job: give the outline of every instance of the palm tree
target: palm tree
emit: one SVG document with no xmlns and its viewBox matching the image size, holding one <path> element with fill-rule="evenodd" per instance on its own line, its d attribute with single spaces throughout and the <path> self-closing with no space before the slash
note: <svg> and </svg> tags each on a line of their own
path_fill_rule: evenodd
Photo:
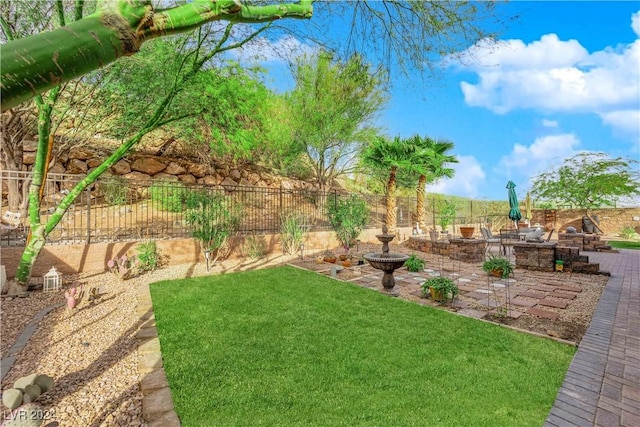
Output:
<svg viewBox="0 0 640 427">
<path fill-rule="evenodd" d="M 392 141 L 378 135 L 364 150 L 361 159 L 365 166 L 380 170 L 389 170 L 389 175 L 386 187 L 386 213 L 385 222 L 389 230 L 389 234 L 395 234 L 397 225 L 396 204 L 396 175 L 399 170 L 411 170 L 414 154 L 414 148 L 404 140 L 397 137 Z"/>
<path fill-rule="evenodd" d="M 426 185 L 440 178 L 445 177 L 449 178 L 453 177 L 455 173 L 454 169 L 446 167 L 447 164 L 458 163 L 457 157 L 446 153 L 454 147 L 454 143 L 447 140 L 438 141 L 428 137 L 422 137 L 415 135 L 406 142 L 414 147 L 412 170 L 420 174 L 416 190 L 416 216 L 420 229 L 426 229 L 425 214 Z"/>
</svg>

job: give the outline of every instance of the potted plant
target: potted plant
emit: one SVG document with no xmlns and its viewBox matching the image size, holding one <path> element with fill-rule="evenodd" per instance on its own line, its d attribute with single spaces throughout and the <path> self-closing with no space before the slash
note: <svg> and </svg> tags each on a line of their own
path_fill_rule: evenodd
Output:
<svg viewBox="0 0 640 427">
<path fill-rule="evenodd" d="M 354 194 L 345 198 L 334 197 L 328 205 L 328 216 L 331 226 L 335 232 L 338 240 L 341 244 L 347 254 L 352 246 L 356 244 L 358 237 L 368 221 L 369 215 L 369 211 L 366 202 L 359 196 Z"/>
<path fill-rule="evenodd" d="M 489 255 L 488 259 L 484 261 L 482 267 L 484 271 L 497 277 L 507 278 L 514 271 L 514 266 L 505 258 L 498 256 L 493 255 Z"/>
<path fill-rule="evenodd" d="M 425 295 L 430 294 L 432 299 L 435 301 L 445 302 L 454 299 L 457 295 L 459 291 L 457 286 L 453 280 L 449 278 L 439 276 L 428 279 L 425 283 L 422 284 L 422 290 Z"/>
<path fill-rule="evenodd" d="M 440 210 L 439 224 L 441 228 L 441 232 L 444 234 L 447 234 L 447 227 L 452 224 L 456 214 L 456 209 L 455 205 L 451 202 L 445 201 Z"/>
<path fill-rule="evenodd" d="M 334 263 L 338 260 L 337 259 L 334 253 L 330 251 L 326 251 L 323 257 L 323 261 L 326 262 L 330 263 Z"/>
<path fill-rule="evenodd" d="M 412 254 L 407 260 L 404 265 L 410 272 L 418 272 L 423 270 L 424 268 L 424 261 L 416 256 L 415 254 Z"/>
</svg>

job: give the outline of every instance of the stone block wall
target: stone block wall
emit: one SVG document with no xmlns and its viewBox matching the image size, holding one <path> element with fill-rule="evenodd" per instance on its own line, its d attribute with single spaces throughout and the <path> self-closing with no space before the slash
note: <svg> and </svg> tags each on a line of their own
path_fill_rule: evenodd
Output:
<svg viewBox="0 0 640 427">
<path fill-rule="evenodd" d="M 558 246 L 574 247 L 584 251 L 598 251 L 603 252 L 607 251 L 617 252 L 608 245 L 606 241 L 603 241 L 599 235 L 583 233 L 558 233 Z"/>
<path fill-rule="evenodd" d="M 517 243 L 513 245 L 516 262 L 516 268 L 519 268 L 536 271 L 544 271 L 551 272 L 555 270 L 555 262 L 556 256 L 555 251 L 557 243 L 543 242 L 545 243 Z"/>
<path fill-rule="evenodd" d="M 449 250 L 451 259 L 458 260 L 465 262 L 472 263 L 483 262 L 485 258 L 486 243 L 484 240 L 476 239 L 450 239 L 450 243 Z"/>
</svg>

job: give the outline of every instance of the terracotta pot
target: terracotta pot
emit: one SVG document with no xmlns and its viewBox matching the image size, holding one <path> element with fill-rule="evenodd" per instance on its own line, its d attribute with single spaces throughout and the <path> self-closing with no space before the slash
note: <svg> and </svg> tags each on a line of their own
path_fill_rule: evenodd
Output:
<svg viewBox="0 0 640 427">
<path fill-rule="evenodd" d="M 351 265 L 352 265 L 350 260 L 344 260 L 343 262 L 342 260 L 342 265 L 347 268 L 351 267 Z"/>
<path fill-rule="evenodd" d="M 475 227 L 465 227 L 461 226 L 460 228 L 460 232 L 463 238 L 467 238 L 467 239 L 472 237 L 475 230 Z"/>
<path fill-rule="evenodd" d="M 340 262 L 341 261 L 346 261 L 348 257 L 346 254 L 343 254 L 339 255 Z"/>
<path fill-rule="evenodd" d="M 325 262 L 331 263 L 335 263 L 337 260 L 338 259 L 334 256 L 332 257 L 326 256 L 323 258 Z"/>
<path fill-rule="evenodd" d="M 492 270 L 491 273 L 492 276 L 498 277 L 502 278 L 503 274 L 503 270 L 501 269 L 497 269 L 499 270 Z"/>
<path fill-rule="evenodd" d="M 435 290 L 431 287 L 429 287 L 429 289 L 432 300 L 437 301 L 444 301 L 445 299 L 444 294 L 440 291 Z"/>
</svg>

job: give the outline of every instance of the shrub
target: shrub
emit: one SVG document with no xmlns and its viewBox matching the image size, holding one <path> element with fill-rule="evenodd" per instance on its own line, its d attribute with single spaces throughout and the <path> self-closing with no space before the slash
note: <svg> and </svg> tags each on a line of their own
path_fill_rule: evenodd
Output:
<svg viewBox="0 0 640 427">
<path fill-rule="evenodd" d="M 122 205 L 127 203 L 127 188 L 128 190 L 127 180 L 118 176 L 113 176 L 103 181 L 100 186 L 106 203 L 110 205 Z"/>
<path fill-rule="evenodd" d="M 154 240 L 151 240 L 146 242 L 142 243 L 137 246 L 137 252 L 138 250 L 137 259 L 138 259 L 137 268 L 142 271 L 152 271 L 157 269 L 159 265 L 160 259 L 160 255 L 158 251 L 156 243 Z"/>
<path fill-rule="evenodd" d="M 337 238 L 344 248 L 346 252 L 355 244 L 358 237 L 367 223 L 369 216 L 369 211 L 365 200 L 357 195 L 353 194 L 346 198 L 340 198 L 336 197 L 331 199 L 328 204 L 327 211 L 328 216 L 331 226 L 335 232 Z"/>
<path fill-rule="evenodd" d="M 228 238 L 238 230 L 242 213 L 242 208 L 238 205 L 232 206 L 222 195 L 216 194 L 209 194 L 204 191 L 190 193 L 186 198 L 187 209 L 185 215 L 186 223 L 191 226 L 191 236 L 195 238 L 201 242 L 202 249 L 211 251 L 213 264 L 217 261 L 223 250 L 226 249 Z"/>
<path fill-rule="evenodd" d="M 407 269 L 411 272 L 415 272 L 422 271 L 424 268 L 424 261 L 416 256 L 417 255 L 411 255 L 404 264 Z"/>
<path fill-rule="evenodd" d="M 627 239 L 639 239 L 640 237 L 633 227 L 624 227 L 619 233 L 620 237 Z"/>
<path fill-rule="evenodd" d="M 304 224 L 303 220 L 300 216 L 292 213 L 282 215 L 281 219 L 280 230 L 283 252 L 290 254 L 296 253 L 300 248 L 303 242 L 306 227 Z"/>
<path fill-rule="evenodd" d="M 159 209 L 171 212 L 181 212 L 183 209 L 183 203 L 188 193 L 183 184 L 176 182 L 161 181 L 153 184 L 150 188 L 150 192 L 151 198 L 154 203 Z"/>
<path fill-rule="evenodd" d="M 264 236 L 260 235 L 249 235 L 245 240 L 244 244 L 246 253 L 250 258 L 255 259 L 263 257 L 267 252 L 267 244 Z"/>
</svg>

